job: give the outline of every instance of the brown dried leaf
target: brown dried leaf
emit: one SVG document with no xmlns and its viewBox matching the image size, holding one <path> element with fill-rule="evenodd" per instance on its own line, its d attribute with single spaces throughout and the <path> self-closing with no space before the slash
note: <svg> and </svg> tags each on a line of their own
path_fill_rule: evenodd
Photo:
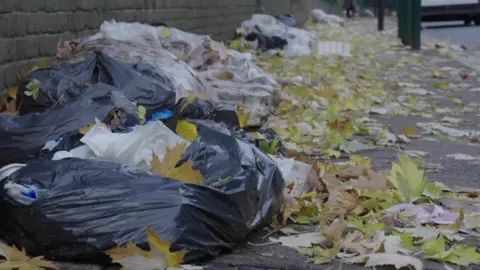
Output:
<svg viewBox="0 0 480 270">
<path fill-rule="evenodd" d="M 324 236 L 325 236 L 327 240 L 334 244 L 339 243 L 342 237 L 342 235 L 348 223 L 347 222 L 343 217 L 343 216 L 336 219 L 327 227 L 322 228 Z"/>
<path fill-rule="evenodd" d="M 24 270 L 33 269 L 60 269 L 56 265 L 49 261 L 45 260 L 41 256 L 37 257 L 31 258 L 27 255 L 25 249 L 23 248 L 20 250 L 15 247 L 10 247 L 2 244 L 2 248 L 6 255 L 6 260 L 0 260 L 0 269 L 17 269 L 21 270 L 26 269 Z"/>
<path fill-rule="evenodd" d="M 284 191 L 283 206 L 282 218 L 284 225 L 288 219 L 293 213 L 298 212 L 301 210 L 301 207 L 297 200 L 290 195 L 285 192 Z"/>
</svg>

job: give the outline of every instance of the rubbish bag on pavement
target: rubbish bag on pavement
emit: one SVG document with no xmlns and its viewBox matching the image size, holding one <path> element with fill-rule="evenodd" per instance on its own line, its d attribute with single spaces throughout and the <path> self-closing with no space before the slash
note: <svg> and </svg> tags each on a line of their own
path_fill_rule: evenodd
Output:
<svg viewBox="0 0 480 270">
<path fill-rule="evenodd" d="M 220 43 L 213 41 L 211 37 L 184 32 L 175 28 L 155 27 L 145 24 L 108 21 L 103 23 L 98 33 L 80 42 L 72 59 L 79 57 L 87 52 L 100 51 L 125 63 L 148 63 L 153 66 L 156 73 L 163 74 L 169 78 L 177 92 L 176 101 L 188 95 L 188 91 L 192 91 L 201 96 L 205 96 L 208 100 L 215 101 L 219 100 L 232 105 L 242 104 L 266 112 L 265 106 L 272 106 L 272 102 L 276 97 L 280 87 L 272 75 L 264 71 L 256 65 L 251 54 L 230 50 Z"/>
<path fill-rule="evenodd" d="M 64 60 L 69 61 L 75 61 L 83 55 L 93 52 L 99 51 L 124 63 L 137 64 L 147 64 L 152 67 L 151 72 L 169 78 L 176 92 L 176 101 L 187 96 L 189 91 L 192 91 L 199 95 L 205 96 L 212 101 L 217 99 L 216 93 L 210 90 L 206 84 L 197 75 L 195 71 L 188 65 L 190 64 L 194 67 L 205 64 L 203 61 L 209 62 L 212 56 L 212 50 L 209 50 L 207 37 L 199 36 L 181 31 L 176 29 L 163 27 L 154 27 L 146 24 L 134 23 L 118 23 L 111 21 L 102 24 L 98 33 L 84 39 L 78 44 L 72 57 Z M 166 37 L 162 36 L 165 29 L 172 36 Z M 187 38 L 187 40 L 182 40 L 182 38 Z"/>
<path fill-rule="evenodd" d="M 327 14 L 326 12 L 321 9 L 315 9 L 310 11 L 310 15 L 309 16 L 311 21 L 315 23 L 320 23 L 327 24 L 331 26 L 344 26 L 344 19 L 341 18 L 336 15 L 331 14 Z"/>
<path fill-rule="evenodd" d="M 24 248 L 33 255 L 41 255 L 61 261 L 82 261 L 105 263 L 109 261 L 103 251 L 119 246 L 124 246 L 129 240 L 145 249 L 147 245 L 145 228 L 148 224 L 161 238 L 172 242 L 171 251 L 187 249 L 185 263 L 215 257 L 221 252 L 230 251 L 239 243 L 243 242 L 249 233 L 271 222 L 273 214 L 280 209 L 284 180 L 275 162 L 257 148 L 230 135 L 226 127 L 212 121 L 203 120 L 196 122 L 199 138 L 190 144 L 181 162 L 191 159 L 194 168 L 201 171 L 205 185 L 190 184 L 139 171 L 136 167 L 94 160 L 69 159 L 32 163 L 0 181 L 0 214 L 2 218 L 0 225 L 0 238 L 4 238 L 8 243 Z M 36 198 L 26 202 L 17 196 L 13 188 L 30 187 Z"/>
<path fill-rule="evenodd" d="M 277 36 L 287 40 L 288 44 L 285 49 L 287 56 L 291 57 L 309 55 L 316 50 L 316 45 L 317 38 L 314 34 L 306 30 L 288 26 L 271 16 L 262 14 L 254 14 L 251 19 L 243 22 L 242 23 L 238 30 L 246 34 L 256 32 L 270 37 Z"/>
<path fill-rule="evenodd" d="M 92 84 L 99 82 L 114 86 L 123 92 L 128 99 L 146 107 L 148 113 L 158 110 L 169 105 L 175 105 L 175 90 L 170 80 L 164 75 L 153 72 L 152 67 L 146 64 L 138 64 L 128 66 L 102 53 L 94 53 L 89 55 L 81 62 L 73 64 L 61 64 L 53 68 L 41 69 L 33 72 L 28 75 L 20 86 L 19 89 L 17 102 L 20 107 L 20 114 L 36 112 L 42 112 L 48 109 L 62 106 L 80 98 L 87 87 Z M 28 83 L 38 80 L 39 84 L 38 97 L 26 95 L 28 88 Z"/>
<path fill-rule="evenodd" d="M 107 118 L 110 111 L 117 109 L 122 112 L 120 116 L 121 125 L 132 126 L 139 123 L 135 105 L 130 102 L 119 89 L 103 84 L 96 84 L 87 88 L 79 99 L 64 105 L 62 107 L 41 113 L 33 113 L 19 116 L 3 114 L 0 114 L 0 154 L 0 166 L 6 165 L 13 162 L 23 162 L 43 148 L 47 142 L 61 138 L 82 127 L 94 122 L 96 118 L 103 120 Z"/>
</svg>

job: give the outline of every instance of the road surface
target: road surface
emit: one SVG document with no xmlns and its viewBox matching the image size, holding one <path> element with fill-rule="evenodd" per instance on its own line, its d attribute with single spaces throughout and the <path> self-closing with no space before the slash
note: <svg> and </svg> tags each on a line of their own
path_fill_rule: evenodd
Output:
<svg viewBox="0 0 480 270">
<path fill-rule="evenodd" d="M 435 38 L 443 40 L 447 40 L 453 43 L 465 45 L 469 50 L 480 50 L 480 26 L 463 26 L 463 22 L 436 22 L 434 23 L 424 23 L 423 34 Z"/>
</svg>

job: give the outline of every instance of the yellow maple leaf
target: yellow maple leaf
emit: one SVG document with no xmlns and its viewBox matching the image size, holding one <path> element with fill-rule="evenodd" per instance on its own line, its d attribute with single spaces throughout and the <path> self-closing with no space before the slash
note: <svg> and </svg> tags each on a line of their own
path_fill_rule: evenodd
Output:
<svg viewBox="0 0 480 270">
<path fill-rule="evenodd" d="M 6 260 L 0 260 L 0 269 L 16 269 L 20 270 L 51 269 L 60 269 L 56 265 L 49 261 L 44 260 L 42 256 L 31 258 L 27 255 L 25 249 L 23 248 L 20 250 L 15 247 L 10 247 L 5 245 L 1 245 L 1 249 L 5 252 Z"/>
<path fill-rule="evenodd" d="M 176 145 L 173 149 L 168 149 L 162 162 L 154 153 L 152 163 L 152 172 L 159 175 L 170 178 L 182 181 L 188 183 L 203 184 L 203 177 L 200 171 L 192 169 L 192 161 L 187 161 L 177 168 L 176 166 L 181 159 L 183 154 L 186 150 L 187 145 L 185 142 Z"/>
<path fill-rule="evenodd" d="M 181 136 L 185 139 L 189 141 L 193 141 L 197 139 L 198 137 L 198 135 L 196 127 L 194 124 L 192 124 L 185 120 L 179 120 L 176 126 L 176 133 Z"/>
<path fill-rule="evenodd" d="M 164 37 L 165 38 L 170 38 L 172 35 L 172 30 L 171 32 L 170 28 L 166 27 L 163 27 L 161 31 L 160 36 Z"/>
<path fill-rule="evenodd" d="M 147 226 L 147 239 L 150 247 L 150 251 L 143 250 L 130 241 L 128 242 L 126 247 L 119 247 L 108 250 L 105 253 L 109 255 L 114 263 L 118 263 L 127 269 L 134 269 L 138 268 L 147 269 L 164 269 L 171 266 L 172 268 L 179 267 L 183 263 L 183 259 L 186 253 L 186 250 L 182 250 L 177 252 L 170 252 L 171 241 L 162 241 L 150 226 Z"/>
<path fill-rule="evenodd" d="M 236 111 L 239 119 L 239 123 L 241 128 L 245 128 L 243 127 L 247 126 L 250 116 L 250 114 L 246 113 L 245 113 L 244 109 L 237 105 Z"/>
<path fill-rule="evenodd" d="M 8 88 L 8 95 L 13 98 L 16 98 L 18 91 L 18 86 L 11 86 L 9 87 Z"/>
</svg>

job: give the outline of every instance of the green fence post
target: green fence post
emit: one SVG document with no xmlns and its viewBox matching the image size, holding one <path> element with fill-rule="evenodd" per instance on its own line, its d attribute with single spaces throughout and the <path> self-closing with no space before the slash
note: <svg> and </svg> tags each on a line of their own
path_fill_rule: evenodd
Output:
<svg viewBox="0 0 480 270">
<path fill-rule="evenodd" d="M 418 0 L 404 0 L 405 2 L 405 15 L 404 19 L 405 29 L 404 44 L 407 45 L 411 45 L 412 43 L 412 29 L 413 31 L 412 24 L 412 18 L 413 20 L 412 11 L 413 1 L 420 1 Z"/>
<path fill-rule="evenodd" d="M 412 8 L 411 6 L 412 14 L 412 23 L 411 28 L 412 26 L 411 35 L 411 45 L 413 50 L 419 50 L 421 46 L 421 1 L 419 0 L 412 0 Z"/>
<path fill-rule="evenodd" d="M 405 19 L 404 21 L 405 13 L 405 0 L 398 0 L 397 7 L 397 13 L 398 33 L 398 37 L 402 40 L 400 41 L 404 42 L 405 36 Z"/>
</svg>

